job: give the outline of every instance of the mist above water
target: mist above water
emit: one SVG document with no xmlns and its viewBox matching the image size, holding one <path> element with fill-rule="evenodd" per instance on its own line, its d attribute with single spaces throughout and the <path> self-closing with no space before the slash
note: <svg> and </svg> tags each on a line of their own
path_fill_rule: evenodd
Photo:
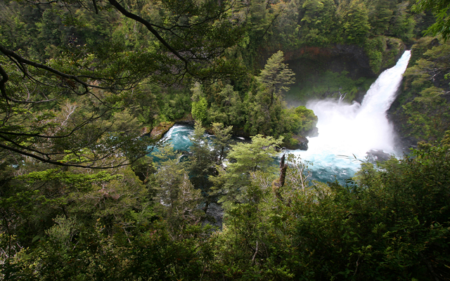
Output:
<svg viewBox="0 0 450 281">
<path fill-rule="evenodd" d="M 386 112 L 395 98 L 396 93 L 408 64 L 410 57 L 410 51 L 406 51 L 395 66 L 383 72 L 371 86 L 364 98 L 362 104 L 357 103 L 349 104 L 341 100 L 319 100 L 307 102 L 306 107 L 313 110 L 318 117 L 319 137 L 309 138 L 308 151 L 292 150 L 287 152 L 301 155 L 302 159 L 307 160 L 313 163 L 312 169 L 315 178 L 325 181 L 334 179 L 334 175 L 339 180 L 351 177 L 360 167 L 360 162 L 354 158 L 363 160 L 369 150 L 380 150 L 390 154 L 395 154 L 393 125 L 387 119 Z"/>
</svg>

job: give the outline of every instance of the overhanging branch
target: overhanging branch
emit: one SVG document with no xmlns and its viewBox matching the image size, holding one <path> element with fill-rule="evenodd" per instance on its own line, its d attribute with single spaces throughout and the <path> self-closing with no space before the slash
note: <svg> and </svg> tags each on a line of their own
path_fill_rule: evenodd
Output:
<svg viewBox="0 0 450 281">
<path fill-rule="evenodd" d="M 60 166 L 69 167 L 87 168 L 92 169 L 108 169 L 121 167 L 129 165 L 134 163 L 137 159 L 133 161 L 124 161 L 121 163 L 117 165 L 109 166 L 94 166 L 96 161 L 93 161 L 92 165 L 67 164 L 67 163 L 62 162 L 44 158 L 15 148 L 0 143 L 0 148 L 4 148 L 4 149 L 18 153 L 22 155 L 30 157 L 36 159 L 45 163 L 47 163 Z M 144 156 L 143 154 L 142 157 Z"/>
<path fill-rule="evenodd" d="M 163 45 L 171 52 L 177 57 L 184 62 L 186 67 L 187 67 L 188 63 L 188 60 L 187 60 L 176 51 L 173 47 L 169 45 L 165 39 L 153 28 L 152 24 L 139 16 L 128 11 L 115 0 L 109 0 L 109 3 L 112 5 L 120 12 L 125 16 L 138 22 L 139 22 L 145 26 Z"/>
<path fill-rule="evenodd" d="M 84 86 L 86 88 L 87 88 L 110 89 L 108 88 L 89 84 L 81 80 L 78 76 L 66 74 L 48 66 L 28 60 L 13 52 L 0 45 L 0 52 L 1 52 L 7 56 L 13 58 L 19 62 L 19 63 L 28 65 L 41 69 L 45 70 L 57 75 L 58 76 L 68 79 L 73 80 Z M 21 70 L 24 71 L 26 70 Z"/>
</svg>

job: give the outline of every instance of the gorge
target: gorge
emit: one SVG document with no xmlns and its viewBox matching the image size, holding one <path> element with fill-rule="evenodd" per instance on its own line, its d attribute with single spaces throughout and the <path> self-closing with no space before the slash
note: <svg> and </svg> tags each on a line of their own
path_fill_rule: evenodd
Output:
<svg viewBox="0 0 450 281">
<path fill-rule="evenodd" d="M 306 102 L 306 107 L 313 110 L 319 119 L 317 126 L 319 130 L 319 137 L 309 138 L 309 147 L 307 151 L 286 149 L 282 152 L 298 155 L 304 160 L 309 161 L 313 179 L 324 182 L 337 180 L 343 182 L 347 179 L 352 177 L 359 168 L 362 161 L 366 160 L 367 152 L 374 150 L 378 150 L 391 155 L 401 156 L 400 149 L 395 147 L 394 132 L 392 125 L 387 118 L 386 113 L 394 99 L 411 56 L 411 51 L 405 51 L 395 66 L 382 72 L 378 78 L 370 87 L 361 104 L 354 102 L 350 104 L 340 99 L 313 100 Z M 166 133 L 163 140 L 169 140 L 175 150 L 188 151 L 191 143 L 188 137 L 193 131 L 193 126 L 177 124 Z"/>
</svg>

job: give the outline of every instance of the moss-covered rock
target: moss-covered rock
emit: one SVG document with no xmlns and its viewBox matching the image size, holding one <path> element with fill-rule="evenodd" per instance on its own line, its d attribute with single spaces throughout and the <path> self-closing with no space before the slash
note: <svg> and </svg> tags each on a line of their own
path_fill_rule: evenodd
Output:
<svg viewBox="0 0 450 281">
<path fill-rule="evenodd" d="M 149 135 L 151 132 L 150 128 L 146 126 L 146 127 L 141 128 L 140 136 Z"/>
<path fill-rule="evenodd" d="M 285 141 L 284 146 L 289 149 L 294 149 L 307 150 L 309 141 L 307 138 L 301 135 L 294 135 L 287 141 Z"/>
</svg>

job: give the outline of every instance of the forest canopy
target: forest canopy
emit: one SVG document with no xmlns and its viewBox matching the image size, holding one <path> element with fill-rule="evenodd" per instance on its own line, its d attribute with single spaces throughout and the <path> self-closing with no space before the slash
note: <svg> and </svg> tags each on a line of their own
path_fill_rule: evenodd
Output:
<svg viewBox="0 0 450 281">
<path fill-rule="evenodd" d="M 0 278 L 7 280 L 392 280 L 448 280 L 449 275 L 450 137 L 447 102 L 449 45 L 443 41 L 448 37 L 448 1 L 360 0 L 58 0 L 52 1 L 0 0 Z M 296 81 L 296 74 L 289 60 L 293 53 L 308 50 L 319 57 L 337 46 L 362 52 L 373 75 L 393 64 L 404 46 L 414 44 L 412 62 L 406 73 L 401 109 L 414 129 L 410 134 L 425 139 L 400 160 L 393 157 L 382 163 L 362 162 L 360 171 L 346 182 L 319 182 L 312 179 L 310 163 L 292 154 L 280 153 L 284 148 L 307 149 L 306 137 L 317 134 L 318 117 L 303 105 L 286 104 L 285 97 Z M 157 140 L 176 122 L 190 122 L 194 128 L 188 138 L 192 145 L 188 151 L 176 151 L 170 142 Z M 357 82 L 343 71 L 329 74 L 352 91 Z M 423 36 L 425 30 L 439 34 L 443 40 Z M 236 142 L 236 135 L 246 140 Z"/>
<path fill-rule="evenodd" d="M 243 25 L 236 19 L 231 21 L 232 9 L 236 8 L 232 2 L 215 3 L 211 1 L 202 2 L 188 1 L 178 2 L 166 1 L 156 5 L 141 3 L 126 3 L 127 8 L 115 1 L 104 2 L 62 1 L 34 3 L 7 1 L 2 3 L 1 77 L 0 88 L 2 96 L 1 113 L 3 122 L 0 134 L 2 148 L 46 162 L 62 166 L 80 166 L 94 168 L 117 166 L 135 161 L 145 155 L 148 144 L 139 137 L 138 121 L 128 105 L 137 94 L 154 85 L 178 85 L 180 80 L 225 77 L 239 70 L 232 59 L 224 60 L 223 53 L 239 40 Z M 126 156 L 121 160 L 107 164 L 102 162 L 116 153 Z"/>
</svg>

